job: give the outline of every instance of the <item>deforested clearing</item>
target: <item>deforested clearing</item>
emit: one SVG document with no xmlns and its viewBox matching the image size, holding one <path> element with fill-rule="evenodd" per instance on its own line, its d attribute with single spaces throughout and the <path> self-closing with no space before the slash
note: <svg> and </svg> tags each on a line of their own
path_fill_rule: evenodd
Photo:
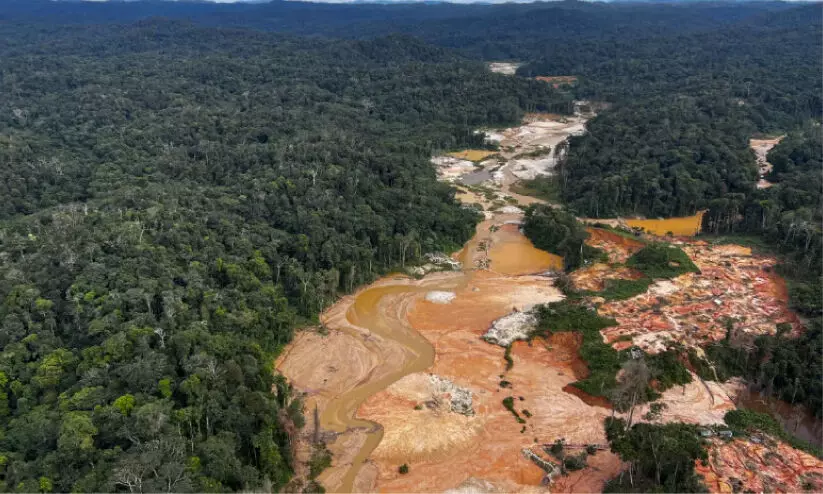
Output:
<svg viewBox="0 0 823 494">
<path fill-rule="evenodd" d="M 476 162 L 482 161 L 488 157 L 493 155 L 497 153 L 496 151 L 477 149 L 470 149 L 466 150 L 448 153 L 448 155 L 454 158 Z"/>
<path fill-rule="evenodd" d="M 517 72 L 515 71 L 523 64 L 518 62 L 492 62 L 488 64 L 488 67 L 491 72 L 498 73 L 506 75 L 513 75 Z"/>
</svg>

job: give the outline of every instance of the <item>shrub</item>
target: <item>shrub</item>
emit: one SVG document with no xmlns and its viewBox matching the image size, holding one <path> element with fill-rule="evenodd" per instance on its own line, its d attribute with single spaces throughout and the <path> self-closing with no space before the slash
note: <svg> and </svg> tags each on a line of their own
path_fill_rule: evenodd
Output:
<svg viewBox="0 0 823 494">
<path fill-rule="evenodd" d="M 578 455 L 565 457 L 563 463 L 565 468 L 572 471 L 581 470 L 587 466 L 587 460 L 586 462 L 587 454 L 584 452 Z"/>
</svg>

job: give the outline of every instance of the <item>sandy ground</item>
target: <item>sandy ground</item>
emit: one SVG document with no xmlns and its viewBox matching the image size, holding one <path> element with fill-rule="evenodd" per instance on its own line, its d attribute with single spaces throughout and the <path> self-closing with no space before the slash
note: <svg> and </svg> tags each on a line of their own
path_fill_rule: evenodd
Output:
<svg viewBox="0 0 823 494">
<path fill-rule="evenodd" d="M 499 144 L 500 150 L 498 159 L 482 163 L 486 168 L 495 171 L 491 172 L 484 183 L 498 189 L 504 194 L 516 199 L 518 203 L 526 205 L 540 201 L 534 198 L 517 194 L 510 190 L 512 184 L 524 179 L 532 179 L 538 176 L 551 174 L 554 167 L 565 151 L 560 144 L 565 142 L 570 136 L 582 134 L 585 130 L 585 122 L 591 117 L 582 115 L 568 116 L 549 114 L 527 114 L 522 125 L 506 129 L 485 130 L 486 139 Z M 476 170 L 466 156 L 458 153 L 452 153 L 446 156 L 436 156 L 432 158 L 440 179 L 452 182 Z M 482 159 L 479 154 L 473 154 L 471 159 Z"/>
<path fill-rule="evenodd" d="M 767 161 L 767 153 L 782 140 L 784 136 L 774 138 L 768 139 L 750 139 L 750 147 L 755 153 L 758 169 L 759 179 L 756 187 L 760 189 L 771 187 L 773 184 L 763 177 L 772 171 L 772 164 Z"/>
<path fill-rule="evenodd" d="M 653 422 L 660 423 L 679 422 L 705 425 L 722 424 L 724 415 L 729 411 L 736 409 L 733 399 L 733 390 L 724 384 L 711 381 L 703 382 L 693 373 L 691 382 L 685 385 L 671 388 L 662 393 L 662 397 L 659 401 L 667 406 L 661 413 L 660 418 Z M 640 421 L 644 421 L 641 417 L 650 410 L 650 404 L 645 404 L 637 409 L 634 415 Z"/>
<path fill-rule="evenodd" d="M 562 298 L 550 273 L 562 265 L 562 259 L 534 248 L 517 229 L 523 214 L 512 208 L 503 209 L 477 189 L 464 188 L 457 196 L 460 201 L 482 205 L 487 219 L 478 225 L 475 236 L 453 257 L 463 263 L 463 272 L 432 273 L 418 280 L 403 276 L 388 276 L 339 301 L 320 317 L 327 332 L 301 331 L 275 365 L 305 397 L 306 411 L 319 410 L 321 437 L 333 454 L 333 465 L 318 478 L 330 492 L 543 492 L 544 471 L 523 455 L 524 448 L 536 452 L 558 438 L 576 444 L 605 443 L 602 420 L 612 413 L 607 403 L 581 393 L 568 385 L 586 375 L 586 365 L 577 357 L 581 336 L 571 332 L 511 345 L 512 368 L 507 371 L 503 348 L 480 339 L 496 318 Z M 656 352 L 671 340 L 697 345 L 726 336 L 722 321 L 725 316 L 740 317 L 734 329 L 741 334 L 773 333 L 775 322 L 787 321 L 800 328 L 786 306 L 785 286 L 769 269 L 776 261 L 735 246 L 710 246 L 700 241 L 684 241 L 682 246 L 703 272 L 653 284 L 649 292 L 628 300 L 602 304 L 599 313 L 615 317 L 620 325 L 603 331 L 604 339 L 619 347 L 634 344 Z M 513 164 L 521 153 L 555 148 L 572 134 L 583 131 L 585 118 L 532 115 L 523 126 L 497 132 L 503 164 L 489 184 L 493 193 L 512 196 L 522 205 L 538 200 L 509 193 L 509 186 L 517 181 Z M 661 400 L 668 405 L 659 420 L 715 424 L 733 407 L 734 386 L 695 381 L 666 391 Z M 606 450 L 589 458 L 589 467 L 556 479 L 547 489 L 559 492 L 595 492 L 624 467 L 618 458 Z M 590 244 L 606 249 L 611 263 L 622 263 L 643 244 L 605 230 L 591 229 Z M 637 277 L 636 271 L 593 265 L 574 274 L 577 285 L 592 290 L 600 289 L 606 279 Z M 449 405 L 450 396 L 432 390 L 432 374 L 470 392 L 472 413 L 458 413 Z M 470 161 L 443 156 L 434 160 L 442 180 L 454 180 L 477 169 Z M 706 473 L 712 487 L 720 490 L 729 474 L 715 461 Z M 512 396 L 515 410 L 526 423 L 520 423 L 502 402 Z M 693 227 L 694 219 L 679 219 L 685 228 Z M 397 472 L 402 463 L 411 467 L 407 475 Z M 300 458 L 311 448 L 297 447 Z M 312 436 L 304 431 L 302 441 L 310 441 Z"/>
<path fill-rule="evenodd" d="M 578 341 L 566 335 L 549 342 L 515 343 L 512 355 L 516 366 L 506 373 L 503 348 L 483 342 L 481 336 L 495 319 L 512 312 L 563 298 L 549 277 L 537 274 L 551 267 L 553 258 L 534 248 L 510 222 L 518 219 L 518 214 L 504 214 L 478 225 L 478 233 L 461 255 L 469 259 L 486 254 L 476 246 L 483 241 L 490 243 L 491 270 L 470 269 L 463 273 L 433 273 L 421 280 L 395 276 L 383 279 L 352 296 L 346 297 L 321 316 L 329 334 L 324 336 L 316 332 L 302 332 L 277 362 L 277 367 L 299 389 L 306 393 L 306 409 L 319 408 L 322 430 L 333 432 L 327 442 L 334 455 L 333 465 L 319 478 L 329 490 L 444 490 L 457 487 L 472 477 L 487 481 L 504 491 L 531 489 L 539 485 L 544 472 L 520 454 L 521 448 L 555 439 L 559 430 L 573 441 L 602 442 L 604 438 L 600 423 L 609 410 L 586 405 L 580 398 L 562 391 L 584 367 L 576 358 Z M 425 378 L 430 372 L 472 390 L 475 414 L 469 417 L 438 407 L 419 406 L 426 401 Z M 517 393 L 518 407 L 534 409 L 525 430 L 501 404 L 507 393 Z M 426 300 L 426 294 L 436 290 L 453 292 L 456 296 L 447 303 Z M 424 355 L 426 346 L 433 348 L 433 365 L 414 366 L 416 354 Z M 398 337 L 407 331 L 422 335 L 426 343 L 420 344 Z M 609 455 L 603 453 L 598 461 L 605 480 Z M 401 476 L 396 471 L 401 463 L 412 465 L 411 473 Z M 512 384 L 510 388 L 500 389 L 501 374 Z M 395 377 L 379 390 L 370 385 Z M 373 441 L 377 449 L 363 453 Z M 498 256 L 495 249 L 506 251 Z"/>
<path fill-rule="evenodd" d="M 488 64 L 489 71 L 506 75 L 514 75 L 518 67 L 523 64 L 516 62 L 492 62 Z"/>
</svg>

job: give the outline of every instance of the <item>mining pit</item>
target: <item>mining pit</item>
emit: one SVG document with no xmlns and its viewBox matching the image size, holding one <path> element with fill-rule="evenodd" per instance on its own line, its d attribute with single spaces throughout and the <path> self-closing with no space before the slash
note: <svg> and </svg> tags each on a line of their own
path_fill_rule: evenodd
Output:
<svg viewBox="0 0 823 494">
<path fill-rule="evenodd" d="M 585 116 L 530 116 L 522 126 L 493 132 L 503 150 L 493 158 L 495 170 L 483 187 L 460 190 L 458 200 L 482 207 L 486 219 L 477 225 L 475 236 L 450 260 L 430 255 L 431 262 L 446 266 L 446 272 L 415 266 L 406 274 L 389 275 L 337 302 L 321 315 L 322 329 L 301 331 L 276 362 L 276 367 L 304 397 L 308 425 L 296 440 L 300 460 L 318 439 L 333 453 L 332 465 L 317 478 L 329 492 L 597 492 L 625 467 L 606 447 L 602 420 L 613 413 L 606 399 L 586 395 L 570 385 L 589 373 L 578 352 L 582 339 L 578 333 L 560 333 L 528 342 L 514 339 L 507 351 L 498 335 L 521 331 L 517 324 L 529 324 L 528 311 L 536 305 L 563 299 L 553 274 L 562 269 L 562 258 L 536 249 L 519 231 L 523 205 L 539 201 L 511 193 L 517 159 L 555 151 L 568 136 L 584 130 Z M 633 279 L 639 273 L 620 265 L 642 246 L 650 233 L 680 235 L 673 239 L 702 271 L 652 283 L 647 292 L 623 301 L 597 301 L 599 314 L 616 318 L 618 325 L 602 331 L 603 339 L 618 349 L 636 345 L 654 354 L 675 342 L 696 348 L 726 336 L 725 318 L 737 318 L 732 330 L 745 335 L 771 333 L 779 322 L 789 322 L 797 335 L 803 327 L 787 306 L 785 284 L 772 270 L 777 260 L 740 246 L 714 245 L 686 237 L 699 229 L 699 217 L 671 223 L 642 223 L 644 234 L 591 227 L 589 243 L 607 252 L 609 262 L 587 266 L 573 274 L 573 282 L 583 289 L 599 292 L 609 279 Z M 823 462 L 781 443 L 756 444 L 741 437 L 730 442 L 712 441 L 709 466 L 696 466 L 712 491 L 736 488 L 791 490 L 820 484 Z M 740 382 L 703 382 L 695 376 L 691 383 L 666 390 L 660 400 L 668 406 L 656 420 L 719 425 L 742 395 Z M 584 469 L 565 476 L 549 473 L 557 468 L 544 448 L 559 438 L 576 445 L 601 445 Z M 466 155 L 434 157 L 433 162 L 442 180 L 457 181 L 478 168 Z M 632 220 L 590 220 L 622 228 Z M 495 338 L 484 338 L 500 320 L 507 321 Z M 646 412 L 647 404 L 633 414 L 638 418 Z M 298 476 L 309 470 L 302 465 L 295 469 Z M 552 173 L 544 163 L 539 173 Z"/>
<path fill-rule="evenodd" d="M 491 72 L 498 73 L 505 75 L 515 75 L 516 71 L 522 64 L 517 62 L 492 62 L 488 64 L 488 67 Z"/>
<path fill-rule="evenodd" d="M 758 176 L 757 189 L 770 188 L 773 184 L 764 178 L 772 171 L 773 165 L 767 161 L 767 153 L 782 140 L 784 136 L 780 136 L 775 138 L 759 139 L 750 139 L 750 148 L 754 151 L 758 168 Z"/>
</svg>

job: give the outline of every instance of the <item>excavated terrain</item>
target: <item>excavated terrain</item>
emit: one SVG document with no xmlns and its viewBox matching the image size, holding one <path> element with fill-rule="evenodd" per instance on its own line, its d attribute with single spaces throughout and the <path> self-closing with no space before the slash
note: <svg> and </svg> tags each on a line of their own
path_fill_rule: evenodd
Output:
<svg viewBox="0 0 823 494">
<path fill-rule="evenodd" d="M 515 75 L 517 68 L 523 64 L 516 62 L 490 62 L 488 65 L 490 71 L 495 73 L 499 73 L 505 75 Z"/>
<path fill-rule="evenodd" d="M 695 468 L 712 492 L 823 492 L 823 461 L 807 453 L 798 450 L 764 435 L 758 435 L 754 439 L 746 438 L 727 441 L 718 438 L 713 439 L 709 448 L 709 461 L 706 467 L 698 461 Z"/>
<path fill-rule="evenodd" d="M 762 189 L 771 187 L 773 184 L 765 179 L 765 176 L 772 172 L 773 165 L 767 161 L 767 153 L 782 140 L 784 136 L 767 139 L 750 139 L 750 147 L 755 153 L 758 170 L 759 179 L 757 183 L 757 188 Z"/>
<path fill-rule="evenodd" d="M 603 330 L 604 339 L 618 349 L 638 346 L 650 353 L 656 353 L 664 350 L 676 341 L 692 348 L 726 338 L 727 324 L 731 324 L 736 338 L 752 337 L 762 334 L 774 334 L 778 323 L 791 323 L 793 335 L 803 328 L 796 316 L 788 309 L 785 282 L 773 272 L 777 261 L 774 257 L 753 254 L 749 248 L 731 245 L 713 245 L 695 240 L 676 242 L 700 269 L 700 273 L 689 273 L 670 280 L 659 280 L 645 293 L 629 299 L 605 303 L 598 308 L 601 315 L 615 318 L 619 322 L 618 326 Z M 589 284 L 597 284 L 597 278 L 585 280 Z M 607 276 L 615 276 L 614 272 L 607 272 Z"/>
<path fill-rule="evenodd" d="M 529 321 L 528 311 L 535 305 L 564 298 L 554 284 L 554 272 L 562 268 L 562 258 L 538 250 L 518 231 L 523 211 L 504 202 L 509 197 L 521 204 L 538 201 L 508 193 L 520 155 L 558 146 L 568 135 L 582 130 L 585 118 L 531 117 L 525 125 L 496 133 L 503 147 L 486 189 L 467 188 L 457 196 L 461 201 L 482 206 L 486 219 L 476 227 L 476 234 L 453 258 L 462 268 L 426 274 L 429 269 L 413 269 L 420 279 L 391 274 L 339 301 L 321 316 L 323 331 L 302 331 L 279 358 L 276 366 L 305 397 L 308 425 L 297 440 L 300 459 L 318 438 L 333 454 L 332 465 L 317 479 L 331 492 L 595 492 L 625 467 L 607 448 L 589 457 L 587 468 L 567 475 L 546 475 L 558 467 L 543 447 L 560 438 L 577 448 L 587 444 L 605 445 L 603 419 L 613 413 L 606 400 L 586 395 L 570 385 L 588 374 L 587 365 L 577 356 L 582 339 L 578 333 L 558 333 L 546 339 L 513 342 L 509 350 L 482 338 L 497 320 Z M 736 246 L 715 246 L 684 238 L 678 242 L 702 271 L 654 283 L 647 292 L 627 300 L 600 303 L 599 314 L 616 318 L 619 326 L 603 330 L 604 340 L 621 349 L 635 344 L 655 353 L 674 341 L 697 347 L 725 336 L 724 318 L 736 318 L 735 331 L 753 334 L 772 333 L 777 322 L 791 322 L 795 333 L 802 329 L 786 305 L 785 284 L 770 270 L 776 260 Z M 802 488 L 816 479 L 820 465 L 784 444 L 773 446 L 788 462 L 779 463 L 744 440 L 712 445 L 712 461 L 700 471 L 713 490 L 724 490 L 734 483 L 735 475 L 754 490 Z M 657 420 L 719 425 L 727 411 L 734 409 L 740 383 L 705 383 L 694 377 L 693 382 L 664 391 L 661 401 L 668 405 Z M 609 264 L 593 264 L 573 274 L 573 282 L 581 289 L 600 291 L 608 279 L 639 277 L 639 272 L 619 266 L 644 245 L 641 239 L 593 227 L 588 243 L 607 251 Z M 477 170 L 471 161 L 445 156 L 435 161 L 442 179 L 453 181 Z M 648 404 L 635 411 L 635 419 L 648 411 Z M 410 469 L 403 475 L 398 470 L 404 463 Z M 614 227 L 625 226 L 624 220 L 614 220 Z"/>
</svg>

